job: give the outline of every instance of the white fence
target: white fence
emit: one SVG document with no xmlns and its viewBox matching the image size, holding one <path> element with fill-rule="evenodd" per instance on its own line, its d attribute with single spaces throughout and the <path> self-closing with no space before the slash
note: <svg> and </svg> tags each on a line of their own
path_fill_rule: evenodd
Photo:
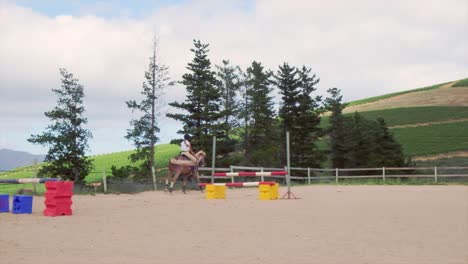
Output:
<svg viewBox="0 0 468 264">
<path fill-rule="evenodd" d="M 425 178 L 432 179 L 436 183 L 445 178 L 456 178 L 461 180 L 466 177 L 468 181 L 468 167 L 392 167 L 370 168 L 349 168 L 345 169 L 333 168 L 304 168 L 290 167 L 291 177 L 292 180 L 299 180 L 311 184 L 319 180 L 325 180 L 334 181 L 338 184 L 340 179 L 381 179 L 384 183 L 388 180 L 393 178 Z M 265 172 L 283 170 L 287 171 L 287 167 L 279 168 L 256 167 L 238 166 L 231 166 L 228 168 L 200 168 L 201 179 L 211 179 L 213 183 L 215 179 L 230 179 L 233 183 L 236 176 L 213 176 L 214 172 L 256 171 Z M 268 178 L 286 178 L 283 176 L 268 176 Z M 264 181 L 265 176 L 261 176 L 261 181 Z M 298 174 L 304 174 L 300 177 Z"/>
</svg>

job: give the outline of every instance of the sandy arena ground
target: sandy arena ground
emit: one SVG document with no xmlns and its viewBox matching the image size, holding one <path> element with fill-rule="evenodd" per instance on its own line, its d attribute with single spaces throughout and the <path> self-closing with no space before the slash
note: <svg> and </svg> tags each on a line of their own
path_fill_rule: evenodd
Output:
<svg viewBox="0 0 468 264">
<path fill-rule="evenodd" d="M 468 264 L 468 186 L 305 186 L 293 188 L 293 192 L 302 199 L 295 200 L 261 201 L 257 199 L 257 189 L 245 189 L 227 190 L 227 200 L 206 200 L 200 192 L 192 191 L 184 196 L 180 191 L 172 195 L 162 192 L 149 192 L 133 195 L 114 195 L 74 196 L 74 216 L 53 217 L 42 217 L 43 197 L 35 197 L 33 215 L 0 214 L 0 264 L 41 263 L 53 264 L 88 263 L 200 263 L 266 263 L 273 264 L 288 263 L 292 264 L 313 263 L 359 263 Z"/>
</svg>

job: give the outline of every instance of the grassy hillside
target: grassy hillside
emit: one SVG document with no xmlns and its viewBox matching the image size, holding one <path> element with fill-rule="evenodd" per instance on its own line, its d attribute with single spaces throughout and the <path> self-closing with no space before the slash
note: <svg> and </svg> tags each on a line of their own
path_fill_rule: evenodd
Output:
<svg viewBox="0 0 468 264">
<path fill-rule="evenodd" d="M 468 87 L 468 78 L 466 78 L 461 80 L 460 80 L 456 82 L 453 86 L 454 87 Z"/>
<path fill-rule="evenodd" d="M 366 118 L 374 120 L 380 117 L 385 119 L 388 126 L 407 125 L 432 122 L 441 122 L 449 120 L 468 118 L 468 107 L 460 106 L 429 106 L 425 107 L 396 108 L 362 112 L 358 112 Z M 328 126 L 329 116 L 324 116 L 322 119 L 322 127 Z M 346 113 L 345 116 L 350 116 L 354 113 Z"/>
<path fill-rule="evenodd" d="M 128 158 L 128 156 L 134 151 L 122 151 L 124 152 L 119 152 L 102 155 L 92 156 L 94 168 L 92 172 L 85 178 L 86 182 L 94 182 L 101 181 L 104 172 L 108 175 L 110 175 L 112 165 L 119 167 L 132 164 Z M 179 149 L 178 145 L 163 144 L 156 146 L 155 158 L 156 160 L 156 173 L 158 177 L 165 176 L 168 160 L 179 153 Z M 22 167 L 8 172 L 0 173 L 0 178 L 6 179 L 29 178 L 35 177 L 37 169 L 31 166 L 27 167 Z M 34 184 L 0 184 L 0 193 L 13 193 L 17 190 L 23 188 L 32 189 Z M 38 191 L 43 193 L 43 184 L 37 184 Z"/>
<path fill-rule="evenodd" d="M 456 122 L 458 123 L 439 124 L 428 126 L 401 128 L 392 129 L 396 139 L 403 145 L 405 154 L 409 156 L 418 156 L 443 153 L 454 151 L 468 150 L 468 122 Z"/>
<path fill-rule="evenodd" d="M 352 101 L 348 103 L 348 106 L 353 106 L 361 104 L 369 103 L 389 98 L 394 97 L 400 95 L 416 92 L 425 91 L 439 88 L 444 85 L 448 83 L 447 81 L 447 83 L 443 83 L 425 87 L 409 90 L 398 92 L 383 95 L 379 96 L 371 97 L 363 99 Z"/>
<path fill-rule="evenodd" d="M 356 111 L 366 118 L 374 120 L 380 117 L 384 119 L 397 139 L 402 145 L 406 155 L 415 157 L 436 155 L 450 153 L 454 151 L 468 152 L 467 128 L 468 116 L 468 78 L 460 80 L 406 91 L 368 98 L 351 102 L 349 107 L 345 109 L 345 115 L 351 115 Z M 328 116 L 323 116 L 321 127 L 328 127 Z M 437 164 L 437 161 L 424 163 L 427 164 Z M 460 160 L 454 158 L 455 165 Z"/>
</svg>

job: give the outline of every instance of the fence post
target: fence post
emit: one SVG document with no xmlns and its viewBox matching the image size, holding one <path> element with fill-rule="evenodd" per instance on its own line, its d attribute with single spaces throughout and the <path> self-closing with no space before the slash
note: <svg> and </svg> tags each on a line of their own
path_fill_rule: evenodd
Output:
<svg viewBox="0 0 468 264">
<path fill-rule="evenodd" d="M 338 184 L 339 170 L 339 168 L 336 168 L 335 179 L 336 177 L 336 184 Z"/>
<path fill-rule="evenodd" d="M 261 181 L 264 182 L 264 177 L 262 173 L 261 177 Z M 264 172 L 264 168 L 262 166 L 261 168 L 261 172 Z"/>
<path fill-rule="evenodd" d="M 311 182 L 310 169 L 308 166 L 307 170 L 308 176 L 308 183 L 310 186 Z"/>
<path fill-rule="evenodd" d="M 385 184 L 386 179 L 385 176 L 386 176 L 385 167 L 382 167 L 382 173 L 383 183 Z"/>
<path fill-rule="evenodd" d="M 438 175 L 437 168 L 435 165 L 434 170 L 434 175 L 435 183 L 439 182 L 438 181 Z"/>
<path fill-rule="evenodd" d="M 153 186 L 154 190 L 157 190 L 157 186 L 155 172 L 154 166 L 151 166 L 152 175 L 153 181 Z"/>
<path fill-rule="evenodd" d="M 214 183 L 215 164 L 216 152 L 216 136 L 213 136 L 212 151 L 212 168 L 211 183 Z"/>
<path fill-rule="evenodd" d="M 230 165 L 230 171 L 231 173 L 234 172 L 232 165 Z M 234 176 L 231 175 L 231 182 L 234 183 Z"/>
<path fill-rule="evenodd" d="M 107 191 L 107 185 L 106 172 L 107 171 L 103 170 L 103 179 L 102 177 L 103 183 L 103 190 L 105 194 Z"/>
<path fill-rule="evenodd" d="M 38 168 L 37 159 L 34 159 L 33 164 L 33 178 L 37 178 L 38 170 Z M 33 183 L 33 188 L 34 194 L 38 194 L 37 193 L 36 183 Z"/>
</svg>

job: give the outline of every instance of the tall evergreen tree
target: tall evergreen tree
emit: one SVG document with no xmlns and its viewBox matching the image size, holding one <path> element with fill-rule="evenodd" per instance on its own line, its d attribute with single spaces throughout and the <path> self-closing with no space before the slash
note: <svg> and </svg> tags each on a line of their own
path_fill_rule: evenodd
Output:
<svg viewBox="0 0 468 264">
<path fill-rule="evenodd" d="M 295 67 L 291 67 L 289 64 L 285 63 L 281 66 L 281 64 L 277 73 L 275 76 L 276 82 L 275 82 L 282 96 L 282 100 L 280 106 L 279 112 L 279 116 L 281 120 L 281 125 L 283 132 L 283 138 L 287 132 L 285 131 L 290 131 L 293 138 L 295 135 L 295 130 L 297 126 L 298 110 L 299 105 L 298 104 L 301 91 L 300 89 L 301 83 L 300 77 L 298 75 L 298 71 Z M 285 157 L 284 153 L 282 157 Z M 294 139 L 291 141 L 294 142 Z"/>
<path fill-rule="evenodd" d="M 83 117 L 85 110 L 83 105 L 84 91 L 83 86 L 78 83 L 78 79 L 74 78 L 73 74 L 62 68 L 60 71 L 62 84 L 60 88 L 51 90 L 58 96 L 57 104 L 52 111 L 45 112 L 45 116 L 50 119 L 53 123 L 46 128 L 46 131 L 39 135 L 31 135 L 28 141 L 35 144 L 48 145 L 49 149 L 44 161 L 47 163 L 40 169 L 39 174 L 44 175 L 58 176 L 67 180 L 72 180 L 78 183 L 82 183 L 85 177 L 92 169 L 92 165 L 91 160 L 84 154 L 88 147 L 88 139 L 92 138 L 91 132 L 83 127 L 87 122 L 87 118 Z"/>
<path fill-rule="evenodd" d="M 348 139 L 347 137 L 346 141 L 349 147 L 347 152 L 348 162 L 345 167 L 355 168 L 372 167 L 372 160 L 375 159 L 377 144 L 375 134 L 376 136 L 376 122 L 368 120 L 363 117 L 357 112 L 351 117 L 345 119 L 345 122 L 349 122 Z"/>
<path fill-rule="evenodd" d="M 144 173 L 149 176 L 154 172 L 155 156 L 155 144 L 159 139 L 157 134 L 160 130 L 157 123 L 159 102 L 163 89 L 173 85 L 173 83 L 168 76 L 168 67 L 161 63 L 157 55 L 157 44 L 154 40 L 152 55 L 146 72 L 145 70 L 145 81 L 143 82 L 141 94 L 143 98 L 139 102 L 132 100 L 126 102 L 128 108 L 135 112 L 141 113 L 141 116 L 130 121 L 131 128 L 127 130 L 127 134 L 125 138 L 132 141 L 136 148 L 136 152 L 130 155 L 130 159 L 134 162 L 142 160 L 144 167 Z"/>
<path fill-rule="evenodd" d="M 208 57 L 209 44 L 203 44 L 198 40 L 194 40 L 194 48 L 190 50 L 195 54 L 192 62 L 188 63 L 187 68 L 190 72 L 183 75 L 181 83 L 186 86 L 187 96 L 183 103 L 173 102 L 168 104 L 187 113 L 171 113 L 166 116 L 183 122 L 183 130 L 179 131 L 180 135 L 186 133 L 192 135 L 192 146 L 196 149 L 203 149 L 209 153 L 211 148 L 211 140 L 212 136 L 222 134 L 222 121 L 223 114 L 220 110 L 221 96 L 215 72 L 211 70 L 211 63 Z"/>
<path fill-rule="evenodd" d="M 376 140 L 377 146 L 375 152 L 377 157 L 374 163 L 376 167 L 381 167 L 385 166 L 392 167 L 397 167 L 410 166 L 410 164 L 406 164 L 404 157 L 402 146 L 397 142 L 388 128 L 383 118 L 377 118 L 376 136 Z"/>
<path fill-rule="evenodd" d="M 319 80 L 314 73 L 311 77 L 311 69 L 304 66 L 299 70 L 300 86 L 300 91 L 298 98 L 296 123 L 294 131 L 294 145 L 295 143 L 294 152 L 297 155 L 294 158 L 294 166 L 305 167 L 321 167 L 322 162 L 325 160 L 325 153 L 317 147 L 316 142 L 324 135 L 324 131 L 319 127 L 321 120 L 320 115 L 324 113 L 324 108 L 320 106 L 321 96 L 317 96 L 313 97 L 312 94 L 316 90 L 315 86 L 319 81 Z"/>
<path fill-rule="evenodd" d="M 314 167 L 319 167 L 324 159 L 324 153 L 318 149 L 315 143 L 323 133 L 319 126 L 320 122 L 320 115 L 324 109 L 318 104 L 321 100 L 321 96 L 312 97 L 312 93 L 316 90 L 315 86 L 319 81 L 314 74 L 311 77 L 311 69 L 303 66 L 300 70 L 285 63 L 279 69 L 275 77 L 277 86 L 282 96 L 282 102 L 280 108 L 279 115 L 281 120 L 282 134 L 282 138 L 285 138 L 286 130 L 290 132 L 291 149 L 292 149 L 291 158 L 293 166 Z M 284 161 L 286 157 L 285 151 L 283 151 L 282 159 Z M 283 150 L 287 148 L 283 145 Z"/>
<path fill-rule="evenodd" d="M 330 151 L 332 164 L 334 168 L 344 168 L 348 163 L 348 159 L 347 154 L 350 148 L 349 144 L 348 139 L 349 128 L 346 122 L 342 112 L 346 105 L 347 104 L 342 103 L 342 98 L 341 91 L 336 88 L 332 88 L 327 90 L 329 97 L 325 99 L 325 105 L 327 109 L 331 112 L 329 119 L 330 126 L 328 130 L 329 137 Z"/>
<path fill-rule="evenodd" d="M 240 108 L 238 102 L 238 95 L 240 88 L 242 84 L 241 75 L 242 74 L 240 68 L 238 67 L 231 66 L 229 60 L 223 60 L 223 61 L 221 66 L 216 66 L 217 70 L 217 74 L 219 81 L 219 89 L 222 95 L 221 107 L 224 115 L 223 128 L 225 137 L 229 139 L 230 131 L 235 128 L 239 125 L 238 117 L 241 115 L 239 114 Z"/>
<path fill-rule="evenodd" d="M 247 87 L 246 95 L 248 104 L 247 111 L 249 114 L 249 121 L 247 135 L 246 153 L 247 163 L 254 165 L 261 165 L 265 166 L 275 164 L 278 160 L 277 154 L 279 149 L 277 142 L 276 124 L 273 99 L 271 95 L 272 90 L 271 85 L 272 72 L 265 70 L 261 63 L 254 61 L 251 66 L 247 69 L 245 82 Z"/>
</svg>

